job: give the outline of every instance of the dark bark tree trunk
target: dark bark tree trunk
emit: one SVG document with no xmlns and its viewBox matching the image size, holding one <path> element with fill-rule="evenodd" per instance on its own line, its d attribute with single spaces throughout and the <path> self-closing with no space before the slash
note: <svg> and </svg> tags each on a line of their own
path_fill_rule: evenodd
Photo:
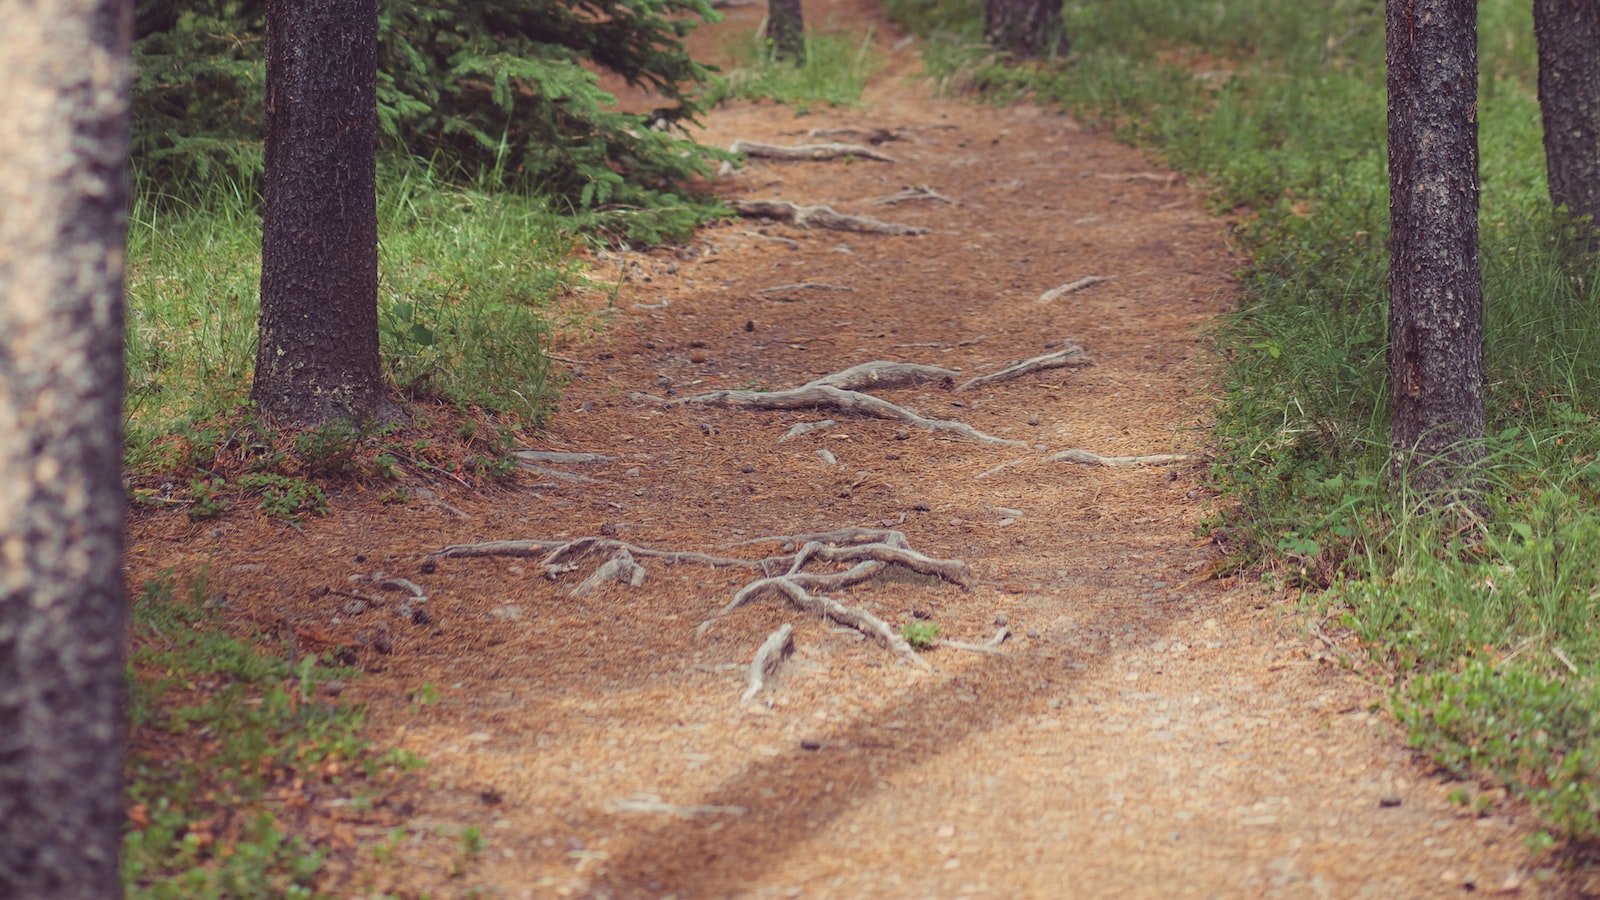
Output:
<svg viewBox="0 0 1600 900">
<path fill-rule="evenodd" d="M 769 0 L 766 36 L 774 58 L 791 62 L 798 66 L 805 62 L 804 26 L 800 0 Z"/>
<path fill-rule="evenodd" d="M 1472 486 L 1471 471 L 1482 451 L 1476 440 L 1483 435 L 1482 300 L 1478 248 L 1479 185 L 1476 109 L 1477 77 L 1475 0 L 1388 0 L 1386 21 L 1388 76 L 1388 136 L 1391 201 L 1391 248 L 1388 370 L 1391 402 L 1391 441 L 1397 464 L 1422 490 Z"/>
<path fill-rule="evenodd" d="M 375 185 L 377 0 L 270 0 L 268 5 L 266 135 L 260 329 L 252 398 L 270 418 L 300 424 L 319 424 L 339 420 L 362 422 L 393 411 L 385 395 L 378 350 L 377 291 L 378 266 Z"/>
<path fill-rule="evenodd" d="M 1061 0 L 985 0 L 985 37 L 992 45 L 1020 57 L 1034 57 L 1065 47 L 1066 43 L 1062 35 Z"/>
<path fill-rule="evenodd" d="M 1588 215 L 1600 227 L 1600 3 L 1595 0 L 1534 0 L 1534 20 L 1539 60 L 1538 92 L 1544 127 L 1544 140 L 1551 197 L 1555 206 L 1565 206 L 1578 215 Z"/>
<path fill-rule="evenodd" d="M 126 226 L 131 4 L 128 0 L 62 0 L 0 4 L 0 260 L 0 897 L 101 898 L 121 896 L 118 861 L 123 815 L 122 795 L 124 601 L 121 576 L 122 520 L 123 256 Z"/>
</svg>

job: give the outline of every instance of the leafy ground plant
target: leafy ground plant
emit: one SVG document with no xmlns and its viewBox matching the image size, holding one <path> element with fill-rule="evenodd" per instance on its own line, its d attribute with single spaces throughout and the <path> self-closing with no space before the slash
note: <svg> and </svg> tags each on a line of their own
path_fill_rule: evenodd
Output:
<svg viewBox="0 0 1600 900">
<path fill-rule="evenodd" d="M 975 8 L 949 0 L 890 0 L 891 13 L 929 37 L 929 72 L 948 86 L 1000 101 L 1024 95 L 1058 103 L 1117 132 L 1207 185 L 1213 208 L 1233 212 L 1252 260 L 1242 274 L 1243 307 L 1217 331 L 1225 399 L 1217 414 L 1215 481 L 1232 503 L 1213 525 L 1213 536 L 1274 581 L 1310 589 L 1399 681 L 1393 705 L 1417 745 L 1458 775 L 1491 775 L 1534 806 L 1560 836 L 1593 837 L 1600 830 L 1593 722 L 1600 705 L 1599 571 L 1600 337 L 1591 313 L 1600 298 L 1600 266 L 1549 208 L 1540 140 L 1532 30 L 1527 4 L 1498 0 L 1480 3 L 1482 226 L 1490 462 L 1479 510 L 1445 514 L 1388 479 L 1385 353 L 1387 209 L 1382 20 L 1364 0 L 1285 5 L 1267 0 L 1072 2 L 1064 10 L 1073 52 L 1054 63 L 1014 65 L 981 47 Z"/>
</svg>

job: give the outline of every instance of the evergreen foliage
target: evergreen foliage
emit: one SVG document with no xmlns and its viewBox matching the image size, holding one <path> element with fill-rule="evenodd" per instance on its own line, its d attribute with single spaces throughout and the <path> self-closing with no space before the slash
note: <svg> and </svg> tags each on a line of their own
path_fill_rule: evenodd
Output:
<svg viewBox="0 0 1600 900">
<path fill-rule="evenodd" d="M 465 179 L 523 186 L 558 195 L 583 210 L 680 207 L 672 185 L 707 173 L 715 154 L 672 132 L 672 126 L 692 120 L 700 110 L 696 92 L 712 71 L 689 58 L 682 39 L 700 22 L 715 19 L 709 0 L 499 0 L 380 0 L 379 120 L 381 152 L 418 156 Z M 136 18 L 134 126 L 134 156 L 140 187 L 147 194 L 191 201 L 218 186 L 255 186 L 262 162 L 265 0 L 140 0 Z M 647 115 L 620 112 L 592 69 L 606 69 L 661 98 L 661 105 Z"/>
</svg>

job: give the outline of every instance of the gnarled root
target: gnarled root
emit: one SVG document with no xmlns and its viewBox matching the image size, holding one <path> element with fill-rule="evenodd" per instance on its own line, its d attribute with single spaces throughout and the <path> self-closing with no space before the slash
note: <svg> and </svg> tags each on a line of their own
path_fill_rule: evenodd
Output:
<svg viewBox="0 0 1600 900">
<path fill-rule="evenodd" d="M 974 580 L 965 562 L 928 556 L 912 548 L 903 532 L 890 529 L 849 528 L 801 535 L 762 537 L 736 545 L 783 542 L 786 552 L 757 559 L 717 556 L 698 552 L 663 550 L 600 537 L 583 537 L 570 540 L 513 540 L 449 546 L 429 554 L 427 559 L 493 556 L 538 557 L 545 574 L 552 578 L 573 571 L 584 556 L 608 552 L 612 558 L 583 584 L 597 584 L 610 580 L 637 585 L 644 572 L 631 562 L 636 558 L 661 559 L 671 564 L 694 563 L 717 567 L 740 567 L 759 571 L 762 575 L 741 588 L 724 608 L 697 628 L 697 635 L 703 636 L 717 621 L 749 603 L 773 594 L 785 597 L 794 605 L 864 633 L 917 667 L 926 668 L 927 664 L 886 621 L 869 612 L 824 595 L 825 591 L 842 591 L 871 579 L 892 566 L 970 589 Z M 807 571 L 812 564 L 828 564 L 845 567 L 831 571 Z"/>
</svg>

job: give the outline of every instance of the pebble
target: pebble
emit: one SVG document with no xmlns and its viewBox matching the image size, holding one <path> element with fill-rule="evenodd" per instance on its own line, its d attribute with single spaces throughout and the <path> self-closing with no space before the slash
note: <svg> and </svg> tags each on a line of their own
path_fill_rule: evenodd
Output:
<svg viewBox="0 0 1600 900">
<path fill-rule="evenodd" d="M 824 449 L 815 450 L 817 456 L 827 465 L 831 466 L 837 464 L 837 458 L 831 451 Z"/>
<path fill-rule="evenodd" d="M 509 604 L 496 607 L 488 613 L 490 619 L 497 621 L 519 621 L 526 617 L 526 610 L 523 606 Z"/>
</svg>

